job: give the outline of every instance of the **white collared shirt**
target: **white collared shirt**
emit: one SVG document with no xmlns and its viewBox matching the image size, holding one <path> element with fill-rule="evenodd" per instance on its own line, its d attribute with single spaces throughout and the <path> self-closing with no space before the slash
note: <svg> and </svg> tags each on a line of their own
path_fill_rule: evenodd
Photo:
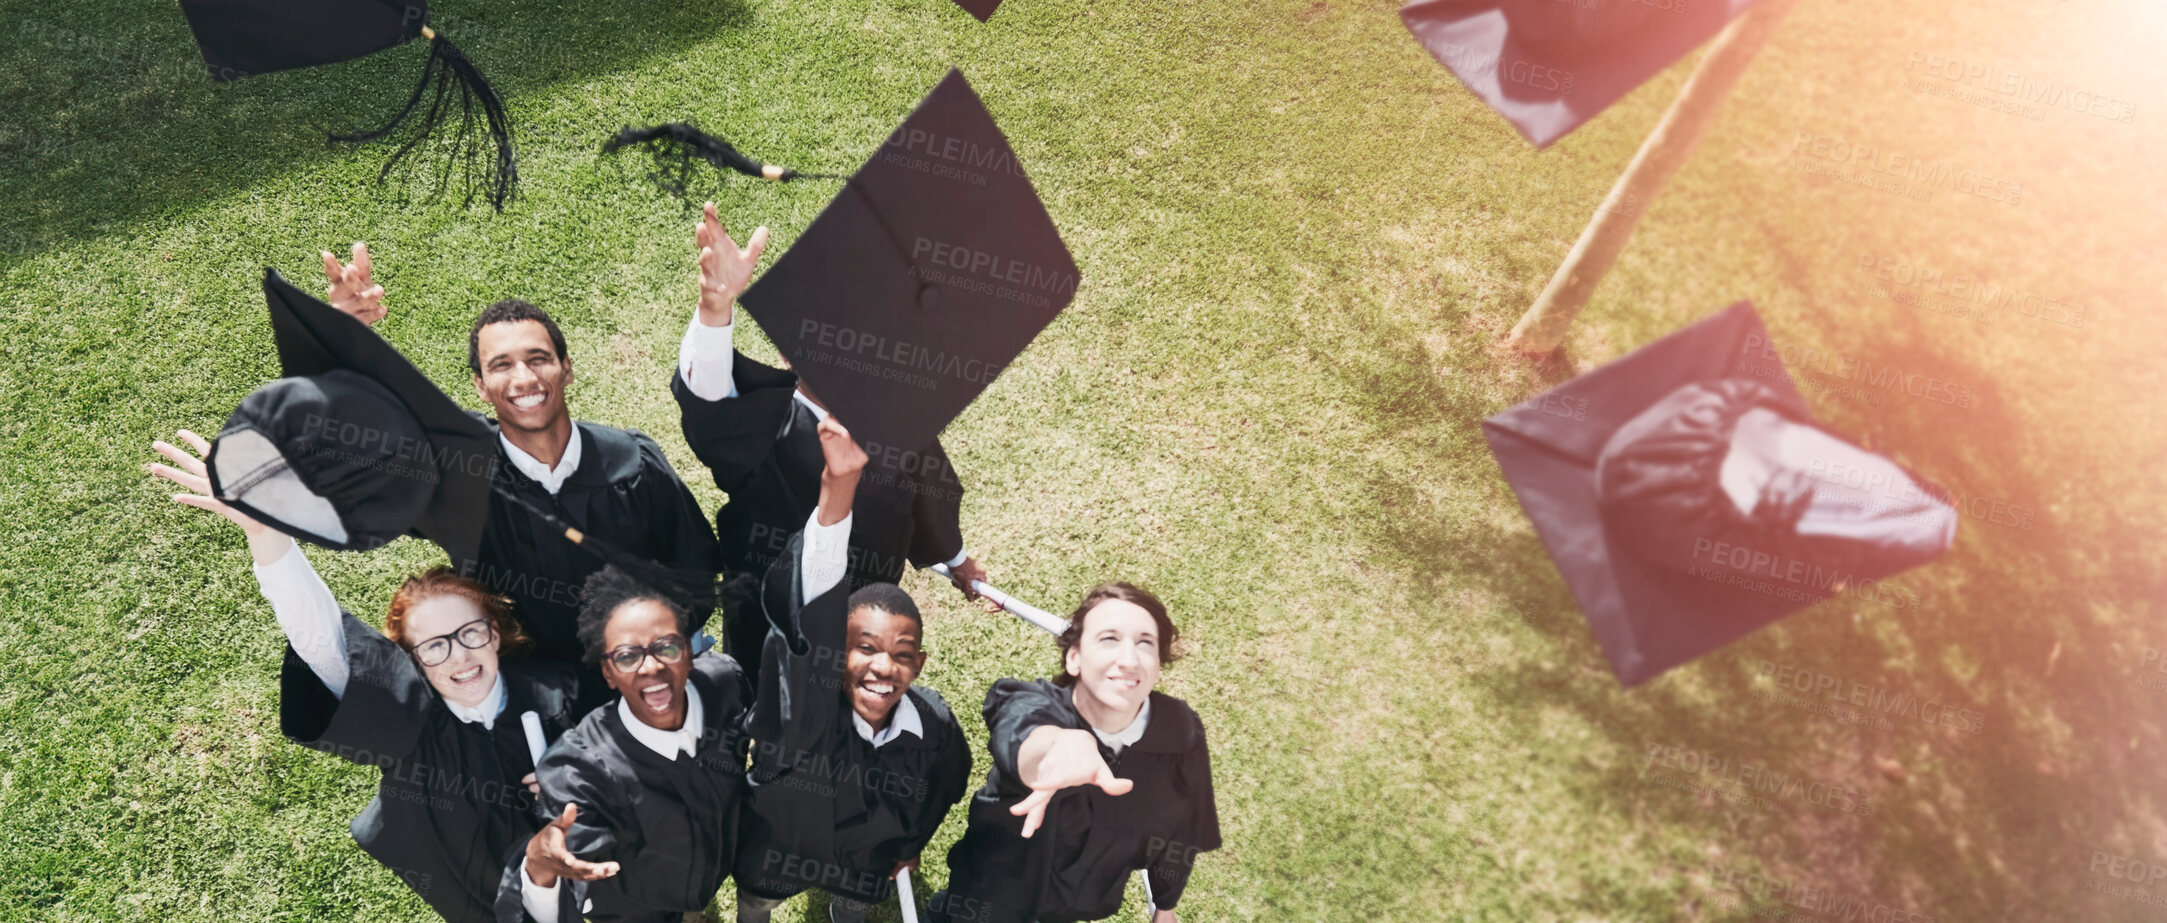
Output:
<svg viewBox="0 0 2167 923">
<path fill-rule="evenodd" d="M 509 699 L 500 671 L 494 678 L 491 690 L 483 699 L 483 704 L 470 708 L 445 698 L 445 704 L 453 716 L 462 722 L 481 725 L 486 729 L 493 730 L 494 720 L 503 713 Z"/>
<path fill-rule="evenodd" d="M 571 428 L 570 436 L 557 465 L 553 468 L 547 466 L 515 445 L 500 432 L 500 443 L 516 469 L 537 482 L 551 495 L 557 494 L 566 480 L 577 468 L 581 458 L 582 440 L 578 426 L 574 424 Z"/>
<path fill-rule="evenodd" d="M 1138 742 L 1146 731 L 1150 714 L 1150 702 L 1147 698 L 1133 721 L 1119 733 L 1109 734 L 1092 727 L 1091 730 L 1101 743 L 1112 749 L 1116 755 L 1120 754 L 1125 748 Z"/>
<path fill-rule="evenodd" d="M 869 723 L 853 710 L 851 716 L 854 728 L 861 738 L 871 743 L 876 750 L 907 732 L 924 740 L 922 720 L 913 702 L 906 693 L 897 704 L 886 727 L 876 732 Z"/>
<path fill-rule="evenodd" d="M 683 723 L 679 729 L 673 731 L 654 728 L 641 722 L 630 709 L 627 701 L 621 695 L 617 703 L 618 713 L 628 731 L 641 743 L 656 753 L 674 761 L 680 751 L 688 756 L 696 753 L 704 718 L 702 701 L 697 689 L 688 682 L 684 689 L 687 704 Z"/>
</svg>

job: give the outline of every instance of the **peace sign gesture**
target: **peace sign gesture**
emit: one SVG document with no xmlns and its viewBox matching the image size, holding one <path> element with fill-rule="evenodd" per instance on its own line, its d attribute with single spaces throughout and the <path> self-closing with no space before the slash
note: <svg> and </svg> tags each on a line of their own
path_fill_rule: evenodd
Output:
<svg viewBox="0 0 2167 923">
<path fill-rule="evenodd" d="M 1041 826 L 1046 808 L 1056 793 L 1063 789 L 1094 784 L 1110 795 L 1124 795 L 1133 788 L 1133 781 L 1115 776 L 1100 754 L 1095 735 L 1088 730 L 1064 729 L 1048 725 L 1039 727 L 1027 736 L 1019 753 L 1019 768 L 1023 781 L 1033 789 L 1031 794 L 1009 810 L 1012 815 L 1026 816 L 1021 835 L 1027 839 Z"/>
<path fill-rule="evenodd" d="M 371 279 L 372 263 L 365 243 L 357 242 L 352 245 L 352 265 L 341 264 L 330 251 L 321 251 L 327 283 L 327 299 L 333 307 L 372 326 L 388 313 L 383 303 L 384 289 Z"/>
<path fill-rule="evenodd" d="M 718 327 L 729 325 L 733 318 L 733 303 L 748 285 L 768 239 L 768 230 L 763 224 L 753 232 L 745 247 L 741 249 L 720 222 L 715 204 L 711 200 L 705 204 L 695 238 L 698 254 L 700 293 L 698 307 L 699 321 L 703 326 Z"/>
</svg>

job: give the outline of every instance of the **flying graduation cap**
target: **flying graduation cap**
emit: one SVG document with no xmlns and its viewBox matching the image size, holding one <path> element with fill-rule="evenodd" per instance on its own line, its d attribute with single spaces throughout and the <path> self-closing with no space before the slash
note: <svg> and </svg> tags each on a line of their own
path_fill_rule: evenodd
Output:
<svg viewBox="0 0 2167 923">
<path fill-rule="evenodd" d="M 386 178 L 407 153 L 428 139 L 440 122 L 458 121 L 455 144 L 443 169 L 461 168 L 470 204 L 479 187 L 498 211 L 515 192 L 517 174 L 510 121 L 499 96 L 463 52 L 430 26 L 427 0 L 180 0 L 212 78 L 222 83 L 258 74 L 337 63 L 377 53 L 418 37 L 429 41 L 430 53 L 420 80 L 401 108 L 377 129 L 329 136 L 334 141 L 357 143 L 388 137 L 419 110 L 419 122 L 412 137 L 394 149 L 378 178 Z M 483 151 L 476 131 L 485 129 L 494 150 Z"/>
<path fill-rule="evenodd" d="M 1001 0 L 955 0 L 956 4 L 969 13 L 982 23 L 988 21 L 999 7 Z"/>
<path fill-rule="evenodd" d="M 1743 302 L 1486 420 L 1483 429 L 1494 456 L 1585 615 L 1618 680 L 1628 688 L 1726 645 L 1763 625 L 1845 591 L 1867 592 L 1876 581 L 1938 558 L 1953 541 L 1957 515 L 1944 493 L 1889 460 L 1819 428 L 1785 371 L 1752 305 Z"/>
<path fill-rule="evenodd" d="M 395 348 L 365 324 L 291 285 L 273 269 L 266 269 L 264 288 L 283 375 L 248 394 L 229 418 L 205 460 L 214 496 L 290 536 L 337 550 L 371 550 L 409 533 L 438 544 L 462 570 L 478 560 L 492 490 L 602 560 L 616 565 L 655 590 L 696 608 L 714 603 L 713 575 L 686 572 L 625 551 L 576 527 L 498 484 L 498 438 L 481 417 L 458 406 Z"/>
<path fill-rule="evenodd" d="M 1073 298 L 1079 272 L 1011 147 L 961 73 L 951 69 L 770 270 L 740 297 L 809 389 L 862 441 L 913 451 L 931 442 Z"/>
<path fill-rule="evenodd" d="M 1401 9 L 1402 21 L 1417 40 L 1467 87 L 1540 149 L 1569 133 L 1693 49 L 1752 6 L 1754 0 L 1412 0 Z"/>
</svg>

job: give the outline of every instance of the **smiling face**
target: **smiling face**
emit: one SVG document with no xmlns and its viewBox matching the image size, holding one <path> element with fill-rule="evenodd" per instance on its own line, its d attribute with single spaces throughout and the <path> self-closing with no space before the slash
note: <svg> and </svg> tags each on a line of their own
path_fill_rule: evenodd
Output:
<svg viewBox="0 0 2167 923">
<path fill-rule="evenodd" d="M 534 320 L 518 320 L 488 324 L 477 331 L 476 354 L 481 369 L 474 381 L 480 396 L 491 405 L 501 426 L 533 433 L 547 432 L 569 418 L 564 393 L 573 376 L 567 360 L 559 354 L 544 324 Z"/>
<path fill-rule="evenodd" d="M 444 661 L 433 666 L 421 665 L 424 676 L 444 699 L 470 708 L 480 706 L 498 678 L 501 638 L 491 631 L 488 643 L 480 648 L 467 648 L 455 639 L 448 639 L 449 654 Z M 455 633 L 476 620 L 487 621 L 487 615 L 468 598 L 443 592 L 413 605 L 406 610 L 404 632 L 410 643 L 418 645 L 439 637 Z"/>
<path fill-rule="evenodd" d="M 1124 729 L 1147 700 L 1161 673 L 1161 652 L 1158 626 L 1148 610 L 1123 599 L 1104 599 L 1084 614 L 1077 644 L 1065 652 L 1065 671 L 1076 680 L 1076 701 L 1085 718 L 1109 734 Z M 1103 720 L 1113 726 L 1101 726 Z"/>
<path fill-rule="evenodd" d="M 875 729 L 885 728 L 895 708 L 924 667 L 925 655 L 920 646 L 921 625 L 917 619 L 870 606 L 860 606 L 849 614 L 845 638 L 847 646 L 844 667 L 844 693 L 854 712 Z"/>
<path fill-rule="evenodd" d="M 623 695 L 629 709 L 644 724 L 662 730 L 680 730 L 687 710 L 686 685 L 693 666 L 688 644 L 686 654 L 673 664 L 664 664 L 654 657 L 644 657 L 634 672 L 624 672 L 605 659 L 600 668 L 610 688 Z M 684 640 L 675 615 L 666 605 L 651 599 L 631 599 L 612 610 L 602 634 L 605 654 L 627 646 L 645 647 L 662 638 L 674 636 Z"/>
</svg>

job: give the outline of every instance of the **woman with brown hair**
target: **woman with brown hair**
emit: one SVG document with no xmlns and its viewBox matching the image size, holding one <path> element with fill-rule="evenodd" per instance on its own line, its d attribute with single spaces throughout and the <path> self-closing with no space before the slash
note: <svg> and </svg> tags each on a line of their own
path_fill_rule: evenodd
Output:
<svg viewBox="0 0 2167 923">
<path fill-rule="evenodd" d="M 378 794 L 349 826 L 354 840 L 449 922 L 493 920 L 492 908 L 508 853 L 546 824 L 538 812 L 525 715 L 533 713 L 545 740 L 553 740 L 575 722 L 576 675 L 567 664 L 503 662 L 529 645 L 504 598 L 442 566 L 407 578 L 394 594 L 381 634 L 342 609 L 291 538 L 212 497 L 199 456 L 210 449 L 204 438 L 184 430 L 179 434 L 195 453 L 158 440 L 153 447 L 176 465 L 150 464 L 150 472 L 189 489 L 174 500 L 221 514 L 246 533 L 260 586 L 288 640 L 281 672 L 280 721 L 283 734 L 297 743 L 382 771 Z"/>
<path fill-rule="evenodd" d="M 1130 871 L 1145 870 L 1156 923 L 1175 923 L 1175 909 L 1197 855 L 1221 846 L 1202 721 L 1183 701 L 1153 691 L 1164 665 L 1172 663 L 1178 632 L 1160 599 L 1128 583 L 1109 583 L 1091 589 L 1071 615 L 1060 642 L 1063 669 L 1052 678 L 1033 681 L 1002 679 L 989 692 L 983 709 L 993 764 L 984 786 L 973 796 L 966 834 L 949 852 L 950 886 L 933 900 L 936 919 L 955 921 L 1082 921 L 1108 918 L 1119 910 Z"/>
</svg>

